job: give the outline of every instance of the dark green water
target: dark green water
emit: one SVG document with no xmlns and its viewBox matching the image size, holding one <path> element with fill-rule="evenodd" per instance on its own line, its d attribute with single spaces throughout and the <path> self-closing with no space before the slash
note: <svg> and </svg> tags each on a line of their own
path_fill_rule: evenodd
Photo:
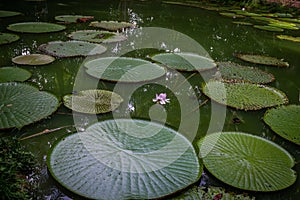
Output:
<svg viewBox="0 0 300 200">
<path fill-rule="evenodd" d="M 220 16 L 217 12 L 194 8 L 162 4 L 160 1 L 114 1 L 90 0 L 58 1 L 54 0 L 38 2 L 16 1 L 4 1 L 0 0 L 0 10 L 21 11 L 24 15 L 10 18 L 0 19 L 0 32 L 6 32 L 6 26 L 11 23 L 26 21 L 37 21 L 54 22 L 54 15 L 71 14 L 93 15 L 98 20 L 134 21 L 141 27 L 159 27 L 174 30 L 191 37 L 201 45 L 215 61 L 231 61 L 243 63 L 231 55 L 236 52 L 243 52 L 261 54 L 268 54 L 279 58 L 283 58 L 290 63 L 290 67 L 286 69 L 281 69 L 274 67 L 259 66 L 260 68 L 273 74 L 277 78 L 271 85 L 285 92 L 291 104 L 299 104 L 300 75 L 300 44 L 276 39 L 275 34 L 270 32 L 259 30 L 246 26 L 240 26 L 232 23 L 232 19 Z M 55 140 L 65 134 L 76 130 L 71 126 L 74 124 L 72 112 L 62 105 L 55 114 L 41 121 L 25 127 L 20 130 L 14 129 L 1 132 L 1 136 L 28 136 L 48 129 L 69 126 L 58 131 L 22 141 L 24 145 L 35 154 L 43 167 L 40 187 L 41 196 L 52 196 L 52 199 L 57 199 L 59 195 L 63 196 L 53 180 L 47 174 L 45 159 L 47 152 Z M 31 71 L 33 75 L 29 82 L 43 90 L 49 91 L 60 97 L 74 90 L 75 77 L 81 74 L 82 78 L 80 89 L 88 89 L 95 84 L 95 79 L 81 73 L 80 67 L 85 58 L 67 58 L 57 60 L 50 65 L 37 67 L 22 67 Z M 132 117 L 141 118 L 149 118 L 149 110 L 153 104 L 152 100 L 156 93 L 166 92 L 171 101 L 165 108 L 167 115 L 167 124 L 177 129 L 181 121 L 181 113 L 180 106 L 190 106 L 181 104 L 172 92 L 161 85 L 169 81 L 175 86 L 181 84 L 172 72 L 168 80 L 157 80 L 157 84 L 141 84 L 131 97 L 130 101 L 135 107 L 135 111 L 129 112 L 126 105 L 122 105 L 116 115 L 122 117 L 129 113 Z M 262 121 L 262 116 L 266 110 L 254 111 L 239 111 L 226 107 L 226 117 L 223 131 L 240 131 L 255 134 L 272 140 L 287 150 L 295 157 L 296 163 L 294 168 L 300 175 L 300 150 L 298 146 L 281 138 L 272 132 Z M 9 45 L 0 46 L 0 66 L 12 66 L 11 58 L 26 52 L 32 53 L 37 52 L 37 46 L 48 41 L 61 40 L 67 40 L 67 34 L 75 30 L 88 29 L 88 24 L 68 24 L 66 30 L 61 32 L 48 34 L 19 34 L 22 39 Z M 250 195 L 262 199 L 300 199 L 300 182 L 298 178 L 295 184 L 283 191 L 268 193 L 257 193 L 249 192 Z M 209 102 L 200 108 L 200 122 L 195 140 L 206 134 L 211 118 L 211 103 Z M 195 75 L 188 79 L 192 87 L 180 92 L 184 95 L 194 90 L 199 104 L 207 99 L 202 94 L 200 90 L 203 81 L 200 75 Z M 222 184 L 210 175 L 210 184 L 224 187 L 230 191 L 243 192 Z M 156 51 L 150 50 L 130 52 L 130 56 L 141 57 Z M 88 115 L 78 115 L 83 128 L 92 122 Z M 115 84 L 101 81 L 97 84 L 99 88 L 112 90 Z M 131 88 L 138 87 L 135 85 L 126 84 L 119 86 L 123 88 L 124 93 Z M 100 120 L 114 117 L 111 113 L 97 116 Z M 242 118 L 242 123 L 236 125 L 231 121 L 236 117 Z M 296 36 L 300 36 L 300 31 L 285 31 Z M 188 113 L 192 123 L 194 113 Z M 213 104 L 215 108 L 220 109 L 225 107 Z M 188 129 L 183 134 L 189 137 Z M 185 73 L 184 77 L 190 77 L 190 73 Z M 108 47 L 111 51 L 113 45 Z"/>
</svg>

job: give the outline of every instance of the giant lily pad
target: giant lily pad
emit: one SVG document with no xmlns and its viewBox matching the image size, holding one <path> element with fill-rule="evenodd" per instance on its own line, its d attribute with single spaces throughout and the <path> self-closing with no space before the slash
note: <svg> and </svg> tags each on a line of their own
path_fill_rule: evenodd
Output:
<svg viewBox="0 0 300 200">
<path fill-rule="evenodd" d="M 216 64 L 212 59 L 195 54 L 189 53 L 160 53 L 162 54 L 157 54 L 151 57 L 152 60 L 159 62 L 165 65 L 170 68 L 182 71 L 199 71 L 208 70 L 216 67 Z"/>
<path fill-rule="evenodd" d="M 271 109 L 266 112 L 263 119 L 271 128 L 274 132 L 278 134 L 282 137 L 299 145 L 300 145 L 300 128 L 299 124 L 300 120 L 300 106 L 298 105 L 286 105 L 288 106 L 283 106 L 276 108 Z"/>
<path fill-rule="evenodd" d="M 263 85 L 259 85 L 247 83 L 229 83 L 217 81 L 209 81 L 203 88 L 203 93 L 213 100 L 221 104 L 230 106 L 238 109 L 247 110 L 258 110 L 263 108 L 276 106 L 288 103 L 288 100 L 285 94 L 281 91 L 277 89 Z"/>
<path fill-rule="evenodd" d="M 24 23 L 20 23 L 10 24 L 7 28 L 7 29 L 12 31 L 26 33 L 46 33 L 62 31 L 63 30 L 67 28 L 65 26 L 51 23 L 41 22 L 22 22 Z"/>
<path fill-rule="evenodd" d="M 151 63 L 151 62 L 140 59 L 129 58 L 125 57 L 107 57 L 105 58 L 100 58 L 86 62 L 84 65 L 87 68 L 86 71 L 88 74 L 96 78 L 110 81 L 127 82 L 140 82 L 152 80 L 163 76 L 167 72 L 164 68 L 156 64 Z"/>
<path fill-rule="evenodd" d="M 34 87 L 27 84 L 21 83 L 12 82 L 8 83 L 0 83 L 0 129 L 4 129 L 16 127 L 21 128 L 24 126 L 40 120 L 50 115 L 58 108 L 59 104 L 58 99 L 53 95 L 47 92 L 43 92 Z"/>
<path fill-rule="evenodd" d="M 235 54 L 235 56 L 245 61 L 252 63 L 266 65 L 281 67 L 287 67 L 289 66 L 288 62 L 286 62 L 280 59 L 274 57 L 262 55 L 244 54 Z"/>
<path fill-rule="evenodd" d="M 85 132 L 73 134 L 61 139 L 55 144 L 47 157 L 47 163 L 50 172 L 55 179 L 67 189 L 79 195 L 93 199 L 155 199 L 178 191 L 197 181 L 200 177 L 202 169 L 194 149 L 190 142 L 179 133 L 162 125 L 148 121 L 124 119 L 116 119 L 99 122 L 87 128 Z"/>
<path fill-rule="evenodd" d="M 0 33 L 0 45 L 4 44 L 8 44 L 16 41 L 20 39 L 21 38 L 17 35 L 8 33 Z"/>
<path fill-rule="evenodd" d="M 77 15 L 58 15 L 60 16 L 55 16 L 55 20 L 67 23 L 85 22 L 90 20 L 95 18 L 93 17 L 95 16 L 91 16 Z"/>
<path fill-rule="evenodd" d="M 5 17 L 10 17 L 20 15 L 23 13 L 12 11 L 10 11 L 0 10 L 0 18 Z"/>
<path fill-rule="evenodd" d="M 295 42 L 300 42 L 300 37 L 295 37 L 287 35 L 277 35 L 276 37 L 283 40 L 287 40 Z"/>
<path fill-rule="evenodd" d="M 25 81 L 31 77 L 31 72 L 28 71 L 24 69 L 15 67 L 1 67 L 0 70 L 0 83 L 7 82 L 17 81 L 21 82 Z"/>
<path fill-rule="evenodd" d="M 23 65 L 44 65 L 52 63 L 54 60 L 55 62 L 55 58 L 51 56 L 40 54 L 30 54 L 26 55 L 21 55 L 13 58 L 12 61 L 13 62 L 16 64 Z"/>
<path fill-rule="evenodd" d="M 275 191 L 287 188 L 295 182 L 297 177 L 295 171 L 291 169 L 295 164 L 292 156 L 284 149 L 278 145 L 266 139 L 249 134 L 237 132 L 221 132 L 208 135 L 199 141 L 198 145 L 203 162 L 208 171 L 212 173 L 218 179 L 232 186 L 242 189 L 254 191 Z"/>
<path fill-rule="evenodd" d="M 271 82 L 275 79 L 273 75 L 256 68 L 244 66 L 242 66 L 236 63 L 230 62 L 219 62 L 218 65 L 220 73 L 221 73 L 222 79 L 231 82 L 243 82 L 258 83 L 262 84 Z"/>
<path fill-rule="evenodd" d="M 120 104 L 123 100 L 121 96 L 113 92 L 104 90 L 86 90 L 70 95 L 66 95 L 63 97 L 64 105 L 69 108 L 75 111 L 85 113 L 93 114 L 97 114 L 109 112 L 115 110 Z"/>
<path fill-rule="evenodd" d="M 118 42 L 123 41 L 127 39 L 126 37 L 118 33 L 110 32 L 106 31 L 88 30 L 79 30 L 81 31 L 72 32 L 68 37 L 75 40 L 79 40 L 83 41 L 99 43 L 107 43 Z"/>
<path fill-rule="evenodd" d="M 99 44 L 89 43 L 90 42 L 76 41 L 65 41 L 67 42 L 59 41 L 55 41 L 53 42 L 48 42 L 50 43 L 40 45 L 38 49 L 50 55 L 57 57 L 68 57 L 85 56 L 101 54 L 105 52 L 107 48 Z"/>
<path fill-rule="evenodd" d="M 109 21 L 94 21 L 90 23 L 90 26 L 103 29 L 111 31 L 116 31 L 121 30 L 125 28 L 135 27 L 134 26 L 134 24 L 126 22 Z"/>
<path fill-rule="evenodd" d="M 259 29 L 269 31 L 276 32 L 280 32 L 285 31 L 281 28 L 267 25 L 255 25 L 252 27 Z"/>
</svg>

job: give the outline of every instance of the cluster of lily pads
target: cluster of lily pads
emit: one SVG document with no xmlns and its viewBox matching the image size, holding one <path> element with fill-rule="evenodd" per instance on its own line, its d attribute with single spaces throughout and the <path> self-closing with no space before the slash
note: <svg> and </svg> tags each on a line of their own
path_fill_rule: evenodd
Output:
<svg viewBox="0 0 300 200">
<path fill-rule="evenodd" d="M 70 134 L 56 141 L 47 157 L 47 163 L 50 173 L 62 186 L 83 197 L 95 199 L 152 199 L 164 197 L 182 190 L 195 183 L 200 179 L 204 167 L 222 182 L 242 190 L 267 192 L 284 189 L 292 185 L 298 177 L 293 169 L 295 162 L 292 156 L 283 148 L 271 141 L 248 133 L 236 132 L 220 132 L 209 134 L 196 142 L 199 154 L 190 141 L 180 133 L 164 125 L 150 121 L 134 119 L 112 119 L 95 123 L 82 132 Z M 152 62 L 141 59 L 125 57 L 109 57 L 93 59 L 84 63 L 85 72 L 91 76 L 106 81 L 130 83 L 153 80 L 164 76 L 169 68 L 188 73 L 207 70 L 218 70 L 215 76 L 201 88 L 203 93 L 216 102 L 241 110 L 255 110 L 272 107 L 265 113 L 264 120 L 275 132 L 298 145 L 299 140 L 297 123 L 300 117 L 300 107 L 296 105 L 283 105 L 289 103 L 285 93 L 273 87 L 266 85 L 276 79 L 273 75 L 259 69 L 228 62 L 216 62 L 210 58 L 192 53 L 183 52 L 181 53 L 162 53 L 151 56 Z M 0 80 L 0 114 L 0 129 L 19 128 L 51 115 L 60 105 L 58 98 L 47 92 L 41 91 L 27 83 L 22 83 L 30 78 L 31 74 L 27 71 L 16 67 L 1 67 Z M 57 57 L 69 57 L 101 54 L 106 51 L 106 47 L 98 43 L 121 42 L 127 38 L 117 32 L 110 32 L 132 27 L 131 23 L 121 22 L 94 21 L 90 26 L 107 30 L 80 30 L 69 34 L 71 41 L 53 41 L 40 45 L 38 49 L 46 54 L 33 54 L 12 58 L 14 64 L 36 65 L 49 64 Z M 123 99 L 120 95 L 110 91 L 96 89 L 80 91 L 74 94 L 67 94 L 62 98 L 65 106 L 77 112 L 97 114 L 113 111 L 122 103 Z M 24 33 L 38 33 L 64 30 L 67 26 L 43 22 L 24 22 L 8 25 L 8 30 Z M 245 61 L 288 68 L 288 63 L 274 57 L 243 54 L 235 55 Z M 230 195 L 210 187 L 206 193 L 201 187 L 195 187 L 181 193 L 178 199 L 200 198 L 204 196 L 216 198 L 220 195 Z M 81 23 L 92 19 L 92 16 L 74 16 L 56 16 L 56 20 L 68 23 Z M 283 118 L 289 119 L 290 131 L 281 123 Z M 24 106 L 30 104 L 30 108 Z"/>
</svg>

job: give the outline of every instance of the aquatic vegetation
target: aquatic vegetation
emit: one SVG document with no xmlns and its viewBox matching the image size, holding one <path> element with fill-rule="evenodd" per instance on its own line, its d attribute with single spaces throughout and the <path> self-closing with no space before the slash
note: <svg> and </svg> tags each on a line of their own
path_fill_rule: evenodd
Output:
<svg viewBox="0 0 300 200">
<path fill-rule="evenodd" d="M 118 33 L 105 31 L 89 30 L 80 30 L 78 31 L 73 32 L 67 36 L 69 37 L 69 38 L 74 40 L 78 40 L 90 42 L 101 43 L 108 43 L 119 42 L 123 41 L 127 39 L 127 37 Z"/>
<path fill-rule="evenodd" d="M 113 92 L 105 90 L 100 90 L 94 89 L 96 90 L 85 90 L 77 92 L 74 94 L 65 95 L 63 98 L 63 102 L 65 106 L 77 112 L 93 114 L 98 114 L 113 111 L 123 102 L 123 100 L 121 96 Z"/>
<path fill-rule="evenodd" d="M 25 81 L 30 78 L 32 74 L 27 70 L 21 68 L 13 67 L 1 67 L 0 70 L 0 83 L 7 82 L 11 82 L 16 81 L 21 82 Z"/>
<path fill-rule="evenodd" d="M 89 26 L 103 29 L 111 31 L 116 31 L 121 30 L 125 28 L 130 28 L 135 26 L 134 24 L 126 22 L 109 21 L 94 21 L 92 22 L 91 22 Z"/>
<path fill-rule="evenodd" d="M 238 25 L 244 25 L 249 26 L 253 25 L 253 24 L 249 22 L 239 21 L 234 21 L 231 23 L 234 23 Z"/>
<path fill-rule="evenodd" d="M 20 37 L 18 35 L 9 33 L 0 33 L 0 45 L 7 44 L 14 42 L 20 39 Z"/>
<path fill-rule="evenodd" d="M 158 65 L 145 60 L 133 58 L 123 57 L 106 57 L 104 58 L 100 58 L 88 61 L 84 65 L 86 68 L 86 72 L 93 77 L 98 79 L 111 81 L 116 82 L 116 81 L 121 82 L 142 82 L 152 80 L 164 76 L 166 72 L 165 68 Z"/>
<path fill-rule="evenodd" d="M 277 22 L 273 22 L 269 23 L 269 27 L 270 26 L 286 29 L 291 30 L 296 30 L 300 29 L 295 25 L 297 24 L 286 22 L 279 21 Z"/>
<path fill-rule="evenodd" d="M 217 64 L 223 80 L 231 82 L 247 82 L 261 84 L 269 83 L 276 79 L 275 78 L 272 74 L 271 74 L 256 68 L 245 66 L 240 65 L 236 63 L 230 62 L 218 62 Z"/>
<path fill-rule="evenodd" d="M 225 12 L 220 12 L 219 14 L 223 16 L 234 18 L 243 18 L 246 16 L 243 15 L 239 15 L 235 13 Z"/>
<path fill-rule="evenodd" d="M 203 86 L 203 93 L 210 98 L 215 101 L 221 104 L 225 105 L 239 109 L 246 110 L 258 110 L 264 108 L 276 106 L 288 103 L 287 96 L 281 91 L 275 88 L 263 85 L 254 84 L 246 83 L 229 83 L 218 81 L 214 81 L 212 80 L 208 82 Z"/>
<path fill-rule="evenodd" d="M 60 16 L 55 16 L 55 20 L 67 23 L 75 23 L 86 22 L 90 20 L 94 19 L 94 16 L 77 15 L 58 15 Z"/>
<path fill-rule="evenodd" d="M 99 44 L 92 43 L 81 41 L 65 41 L 67 42 L 59 41 L 52 41 L 54 42 L 50 42 L 41 45 L 37 48 L 41 51 L 46 53 L 47 54 L 57 57 L 62 57 L 60 58 L 67 57 L 88 56 L 93 55 L 98 55 L 104 53 L 107 49 L 103 46 Z"/>
<path fill-rule="evenodd" d="M 273 18 L 267 17 L 257 16 L 253 16 L 252 19 L 254 19 L 258 21 L 273 22 L 278 22 L 278 20 Z"/>
<path fill-rule="evenodd" d="M 25 33 L 46 33 L 62 31 L 63 30 L 67 28 L 65 26 L 52 23 L 42 22 L 23 22 L 21 23 L 16 23 L 8 25 L 7 29 L 11 31 Z"/>
<path fill-rule="evenodd" d="M 236 57 L 244 61 L 257 64 L 273 66 L 282 67 L 289 67 L 289 63 L 277 58 L 269 56 L 264 55 L 246 54 L 239 53 L 234 55 L 236 56 Z"/>
<path fill-rule="evenodd" d="M 156 102 L 162 105 L 167 104 L 165 103 L 170 103 L 170 99 L 167 99 L 167 97 L 166 93 L 161 93 L 158 95 L 157 93 L 156 96 L 153 100 L 153 102 Z"/>
<path fill-rule="evenodd" d="M 277 108 L 269 109 L 265 114 L 263 119 L 265 123 L 269 125 L 273 131 L 282 137 L 286 139 L 299 145 L 300 145 L 300 128 L 299 124 L 300 120 L 300 106 L 298 105 L 289 105 L 285 106 L 281 106 Z"/>
<path fill-rule="evenodd" d="M 48 168 L 52 176 L 62 185 L 69 190 L 86 198 L 99 199 L 153 199 L 165 196 L 187 187 L 197 181 L 201 177 L 202 168 L 195 151 L 191 143 L 179 133 L 160 124 L 142 120 L 122 119 L 117 119 L 113 120 L 107 120 L 93 124 L 87 128 L 85 132 L 72 134 L 61 139 L 56 142 L 47 157 L 47 162 Z M 159 184 L 159 187 L 152 186 Z"/>
<path fill-rule="evenodd" d="M 191 53 L 160 53 L 162 54 L 157 54 L 151 57 L 151 59 L 164 65 L 170 68 L 175 69 L 181 71 L 202 71 L 212 69 L 216 67 L 216 63 L 211 59 L 206 57 Z"/>
<path fill-rule="evenodd" d="M 12 11 L 0 10 L 0 18 L 9 17 L 17 16 L 22 14 L 23 13 Z"/>
<path fill-rule="evenodd" d="M 0 103 L 1 101 L 0 110 L 0 129 L 4 129 L 16 127 L 20 129 L 24 126 L 40 120 L 50 115 L 58 108 L 59 104 L 57 97 L 47 92 L 43 91 L 39 91 L 37 88 L 24 83 L 11 82 L 9 83 L 0 83 Z"/>
<path fill-rule="evenodd" d="M 253 27 L 258 29 L 274 32 L 282 32 L 285 31 L 281 28 L 273 26 L 265 25 L 254 25 Z"/>
<path fill-rule="evenodd" d="M 19 65 L 35 65 L 33 66 L 40 65 L 44 65 L 49 64 L 55 61 L 55 58 L 51 56 L 47 55 L 39 54 L 29 54 L 27 55 L 22 55 L 12 58 L 12 62 Z"/>
<path fill-rule="evenodd" d="M 206 136 L 197 142 L 200 152 L 200 156 L 206 169 L 217 178 L 225 183 L 237 188 L 253 191 L 275 191 L 284 189 L 290 186 L 295 182 L 297 177 L 296 172 L 292 168 L 295 164 L 294 158 L 284 149 L 275 143 L 261 137 L 241 132 L 218 132 Z"/>
<path fill-rule="evenodd" d="M 277 35 L 276 37 L 280 39 L 285 40 L 296 42 L 300 42 L 300 37 L 295 37 L 287 35 Z"/>
</svg>

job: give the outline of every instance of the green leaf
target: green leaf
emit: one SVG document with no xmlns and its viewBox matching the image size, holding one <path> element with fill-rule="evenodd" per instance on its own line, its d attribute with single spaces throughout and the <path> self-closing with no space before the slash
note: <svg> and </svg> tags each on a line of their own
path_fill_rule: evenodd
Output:
<svg viewBox="0 0 300 200">
<path fill-rule="evenodd" d="M 223 16 L 229 17 L 232 18 L 243 18 L 246 16 L 242 15 L 239 15 L 235 13 L 227 12 L 220 12 L 219 14 Z"/>
<path fill-rule="evenodd" d="M 277 35 L 276 37 L 283 40 L 287 40 L 295 42 L 300 42 L 300 37 L 295 37 L 287 35 Z"/>
<path fill-rule="evenodd" d="M 206 57 L 191 53 L 160 53 L 162 54 L 157 54 L 151 57 L 152 60 L 159 62 L 165 65 L 170 68 L 182 71 L 202 71 L 211 69 L 216 67 L 216 65 L 212 59 Z"/>
<path fill-rule="evenodd" d="M 27 84 L 21 83 L 12 82 L 10 83 L 0 83 L 0 129 L 4 129 L 16 127 L 21 128 L 24 126 L 40 120 L 52 114 L 59 106 L 59 102 L 57 98 L 53 95 L 47 92 L 40 91 L 36 88 Z"/>
<path fill-rule="evenodd" d="M 219 71 L 220 71 L 223 80 L 225 80 L 231 82 L 245 82 L 261 84 L 269 83 L 275 80 L 274 76 L 271 74 L 256 68 L 239 65 L 239 64 L 231 62 L 218 62 Z"/>
<path fill-rule="evenodd" d="M 10 17 L 20 15 L 23 13 L 12 11 L 10 11 L 0 10 L 0 18 L 6 17 Z"/>
<path fill-rule="evenodd" d="M 70 95 L 66 95 L 63 97 L 64 105 L 69 108 L 75 111 L 85 113 L 93 114 L 97 114 L 109 112 L 115 110 L 123 101 L 122 97 L 119 95 L 113 92 L 104 90 L 85 90 L 83 91 L 79 91 L 78 93 Z"/>
<path fill-rule="evenodd" d="M 266 139 L 249 134 L 237 132 L 221 132 L 208 135 L 199 141 L 198 145 L 200 152 L 200 156 L 203 160 L 204 166 L 217 178 L 227 184 L 241 189 L 255 191 L 275 191 L 285 189 L 294 183 L 297 177 L 295 171 L 290 169 L 295 165 L 293 157 L 284 149 L 278 145 Z"/>
<path fill-rule="evenodd" d="M 78 15 L 58 15 L 60 16 L 55 16 L 55 20 L 67 23 L 75 23 L 79 21 L 81 20 L 79 19 L 84 19 L 84 21 L 88 21 L 89 20 L 94 19 L 94 16 L 90 16 Z"/>
<path fill-rule="evenodd" d="M 299 28 L 295 25 L 297 24 L 287 22 L 279 21 L 275 22 L 272 22 L 268 25 L 271 26 L 276 27 L 284 29 L 293 30 L 298 30 Z"/>
<path fill-rule="evenodd" d="M 10 24 L 7 28 L 8 30 L 17 32 L 26 33 L 46 33 L 62 31 L 63 30 L 67 28 L 65 26 L 51 23 L 41 22 L 23 22 L 21 23 Z"/>
<path fill-rule="evenodd" d="M 89 43 L 90 42 L 76 41 L 65 41 L 67 42 L 59 41 L 55 41 L 40 45 L 38 48 L 41 51 L 53 56 L 58 57 L 67 57 L 86 56 L 103 54 L 107 49 L 103 46 L 99 44 Z"/>
<path fill-rule="evenodd" d="M 109 21 L 94 21 L 92 22 L 91 22 L 89 26 L 90 26 L 103 29 L 111 31 L 116 31 L 121 30 L 125 28 L 127 28 L 134 27 L 135 25 L 131 23 L 125 22 Z"/>
<path fill-rule="evenodd" d="M 106 31 L 88 30 L 79 30 L 81 31 L 72 32 L 72 33 L 68 35 L 68 37 L 74 40 L 78 40 L 90 42 L 101 43 L 107 43 L 118 42 L 123 41 L 127 39 L 126 37 L 118 33 L 110 32 Z"/>
<path fill-rule="evenodd" d="M 233 21 L 232 23 L 239 25 L 244 25 L 249 26 L 253 25 L 253 24 L 249 22 L 239 21 Z"/>
<path fill-rule="evenodd" d="M 89 61 L 84 64 L 87 73 L 92 76 L 99 79 L 111 81 L 126 82 L 140 82 L 152 80 L 161 77 L 165 75 L 166 71 L 163 67 L 141 59 L 130 58 L 124 57 L 106 57 L 104 58 L 100 58 Z"/>
<path fill-rule="evenodd" d="M 259 29 L 268 31 L 277 32 L 281 32 L 285 31 L 281 28 L 267 25 L 255 25 L 252 27 Z"/>
<path fill-rule="evenodd" d="M 52 176 L 62 185 L 69 190 L 79 195 L 93 199 L 153 199 L 165 196 L 180 190 L 197 181 L 200 177 L 202 168 L 197 157 L 197 155 L 191 143 L 179 133 L 162 125 L 148 121 L 125 119 L 118 119 L 99 122 L 87 128 L 85 132 L 77 133 L 73 134 L 61 139 L 54 145 L 47 157 L 47 162 L 48 168 Z"/>
<path fill-rule="evenodd" d="M 16 64 L 23 65 L 44 65 L 49 64 L 55 61 L 55 58 L 51 56 L 47 55 L 39 54 L 29 54 L 27 55 L 22 55 L 12 58 L 12 62 Z"/>
<path fill-rule="evenodd" d="M 247 62 L 258 64 L 274 66 L 281 67 L 288 67 L 289 65 L 289 63 L 277 58 L 269 56 L 263 55 L 244 54 L 243 54 L 235 54 L 236 57 Z"/>
<path fill-rule="evenodd" d="M 15 67 L 1 67 L 0 70 L 0 83 L 7 82 L 17 81 L 21 82 L 25 81 L 30 78 L 32 74 L 28 71 L 24 69 Z"/>
<path fill-rule="evenodd" d="M 209 81 L 203 88 L 203 93 L 213 100 L 221 104 L 225 105 L 239 109 L 246 110 L 258 110 L 263 108 L 276 106 L 288 103 L 288 100 L 285 94 L 281 91 L 275 88 L 262 85 L 253 84 L 247 83 L 229 83 L 217 81 Z"/>
<path fill-rule="evenodd" d="M 288 106 L 283 106 L 276 108 L 271 109 L 266 112 L 263 119 L 264 119 L 265 123 L 269 125 L 273 131 L 282 137 L 286 139 L 299 145 L 300 145 L 300 128 L 299 124 L 300 120 L 300 106 L 298 105 L 286 105 Z"/>
<path fill-rule="evenodd" d="M 7 44 L 14 42 L 20 39 L 21 38 L 17 35 L 8 33 L 0 33 L 0 45 Z"/>
</svg>

